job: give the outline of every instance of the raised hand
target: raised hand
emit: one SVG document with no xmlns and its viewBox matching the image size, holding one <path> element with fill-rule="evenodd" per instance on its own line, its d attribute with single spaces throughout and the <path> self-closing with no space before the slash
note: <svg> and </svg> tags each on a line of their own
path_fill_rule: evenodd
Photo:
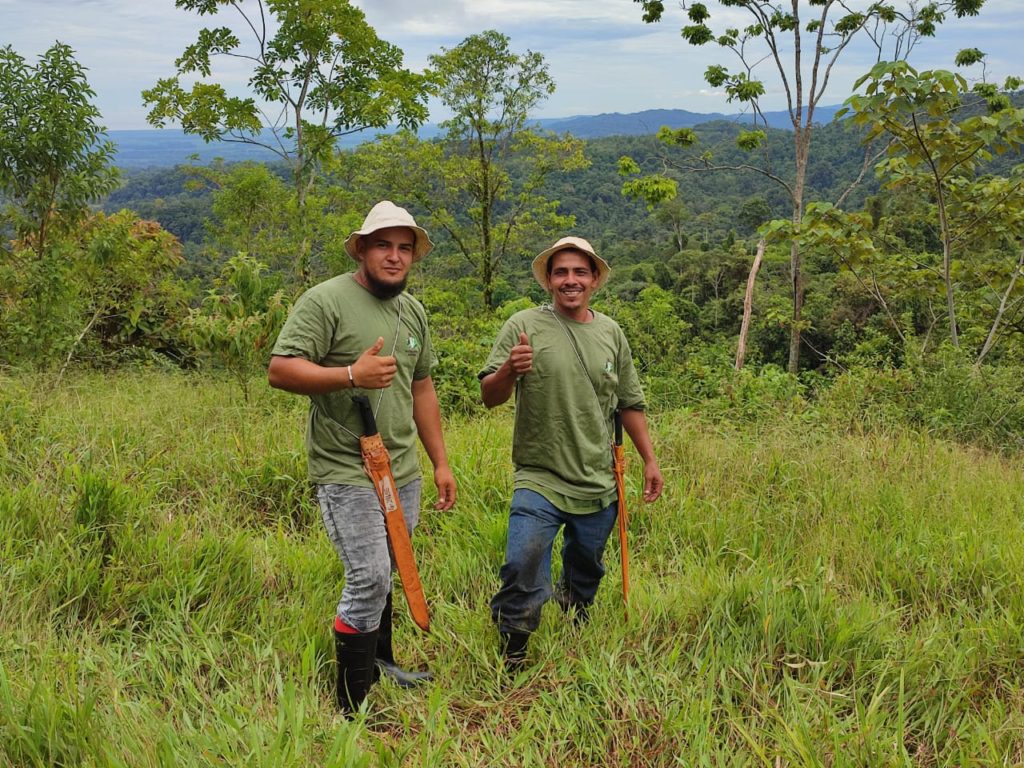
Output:
<svg viewBox="0 0 1024 768">
<path fill-rule="evenodd" d="M 379 337 L 372 347 L 363 352 L 352 366 L 353 377 L 356 387 L 371 389 L 380 389 L 389 387 L 397 371 L 397 362 L 395 356 L 379 355 L 384 345 L 384 337 Z"/>
<path fill-rule="evenodd" d="M 532 372 L 532 365 L 533 351 L 526 333 L 520 331 L 519 338 L 519 343 L 511 348 L 508 360 L 508 364 L 513 373 L 517 376 L 521 376 Z"/>
</svg>

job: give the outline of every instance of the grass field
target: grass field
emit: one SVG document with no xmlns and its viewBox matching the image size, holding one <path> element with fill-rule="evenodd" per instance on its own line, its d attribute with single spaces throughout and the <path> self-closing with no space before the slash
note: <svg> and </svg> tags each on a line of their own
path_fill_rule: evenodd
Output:
<svg viewBox="0 0 1024 768">
<path fill-rule="evenodd" d="M 870 434 L 834 430 L 803 415 L 734 426 L 690 412 L 655 413 L 651 425 L 668 486 L 662 501 L 640 505 L 638 462 L 630 465 L 632 612 L 623 619 L 616 544 L 608 548 L 608 575 L 589 624 L 574 629 L 548 606 L 525 672 L 510 678 L 500 663 L 486 604 L 496 588 L 510 487 L 510 409 L 446 425 L 449 450 L 460 488 L 459 505 L 450 513 L 425 512 L 415 540 L 433 631 L 422 635 L 403 614 L 396 629 L 401 662 L 430 665 L 438 682 L 410 692 L 386 683 L 373 687 L 366 711 L 351 723 L 336 715 L 332 699 L 333 650 L 330 623 L 343 576 L 304 478 L 304 401 L 260 387 L 246 406 L 231 385 L 193 376 L 147 373 L 76 376 L 54 391 L 26 377 L 0 378 L 0 766 L 711 766 L 1020 765 L 1024 763 L 1024 479 L 1021 461 L 906 433 Z"/>
</svg>

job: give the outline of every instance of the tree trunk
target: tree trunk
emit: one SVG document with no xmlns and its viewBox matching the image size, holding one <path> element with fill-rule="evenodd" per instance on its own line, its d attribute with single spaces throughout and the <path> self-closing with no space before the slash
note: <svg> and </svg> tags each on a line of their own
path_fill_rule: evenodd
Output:
<svg viewBox="0 0 1024 768">
<path fill-rule="evenodd" d="M 977 357 L 974 366 L 975 370 L 979 369 L 983 360 L 994 345 L 997 337 L 997 333 L 1014 287 L 1024 265 L 1024 248 L 1022 248 L 1011 279 L 1008 286 L 1001 299 L 996 316 L 990 329 L 983 347 Z"/>
<path fill-rule="evenodd" d="M 308 230 L 306 205 L 307 191 L 303 178 L 302 160 L 301 153 L 294 168 L 294 179 L 296 194 L 297 220 L 300 236 L 300 242 L 297 267 L 297 272 L 301 288 L 306 288 L 310 281 L 310 261 L 311 243 Z"/>
<path fill-rule="evenodd" d="M 61 368 L 57 375 L 53 387 L 59 386 L 76 350 L 83 339 L 94 324 L 99 318 L 104 308 L 102 306 L 97 308 L 88 322 L 78 335 L 73 343 Z"/>
<path fill-rule="evenodd" d="M 795 146 L 795 173 L 793 189 L 793 221 L 795 236 L 791 246 L 791 293 L 793 308 L 788 361 L 788 372 L 794 375 L 798 373 L 801 344 L 802 308 L 804 301 L 804 288 L 800 247 L 798 237 L 802 223 L 803 197 L 810 145 L 812 126 L 809 124 L 802 127 L 795 126 L 794 136 Z"/>
<path fill-rule="evenodd" d="M 490 257 L 488 253 L 481 254 L 481 261 L 480 265 L 481 271 L 481 285 L 484 308 L 491 309 L 493 300 L 493 274 Z"/>
<path fill-rule="evenodd" d="M 802 309 L 804 294 L 801 270 L 801 255 L 798 242 L 794 241 L 791 245 L 791 295 L 793 303 L 792 324 L 791 329 L 787 371 L 795 376 L 799 371 L 799 361 L 801 345 L 801 333 Z"/>
<path fill-rule="evenodd" d="M 952 253 L 951 234 L 949 230 L 949 224 L 946 214 L 944 197 L 941 184 L 937 184 L 938 211 L 942 236 L 943 256 L 943 276 L 951 341 L 954 347 L 959 348 L 959 341 L 955 311 L 955 304 L 951 272 Z"/>
<path fill-rule="evenodd" d="M 766 244 L 765 238 L 761 238 L 758 243 L 756 253 L 748 277 L 744 301 L 743 315 L 736 356 L 735 367 L 737 371 L 742 369 L 745 359 L 752 309 L 753 293 L 757 275 L 764 255 Z"/>
</svg>

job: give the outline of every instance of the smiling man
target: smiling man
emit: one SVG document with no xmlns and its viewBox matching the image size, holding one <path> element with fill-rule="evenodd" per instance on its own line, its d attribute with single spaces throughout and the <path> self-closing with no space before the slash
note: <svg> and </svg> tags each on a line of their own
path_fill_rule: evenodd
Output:
<svg viewBox="0 0 1024 768">
<path fill-rule="evenodd" d="M 358 708 L 376 677 L 382 672 L 406 687 L 430 678 L 427 673 L 408 672 L 396 666 L 392 648 L 392 618 L 391 563 L 383 514 L 371 481 L 364 470 L 359 441 L 363 423 L 352 398 L 360 393 L 369 397 L 381 437 L 390 454 L 395 482 L 410 534 L 419 518 L 421 482 L 415 442 L 418 435 L 432 463 L 438 498 L 435 509 L 449 510 L 455 502 L 456 484 L 446 458 L 438 401 L 430 374 L 437 361 L 432 349 L 424 307 L 404 291 L 411 266 L 428 254 L 433 244 L 407 211 L 385 200 L 373 207 L 361 228 L 345 239 L 346 252 L 358 263 L 357 271 L 339 275 L 311 288 L 297 301 L 275 345 L 267 376 L 272 387 L 309 396 L 311 402 L 306 439 L 310 479 L 315 483 L 325 528 L 345 568 L 345 583 L 336 612 L 334 631 L 337 662 L 337 701 L 346 714 Z"/>
<path fill-rule="evenodd" d="M 613 414 L 619 409 L 623 425 L 644 462 L 644 500 L 652 503 L 661 493 L 663 481 L 648 432 L 643 395 L 626 338 L 616 321 L 590 308 L 591 295 L 606 282 L 610 268 L 585 239 L 566 236 L 533 259 L 533 276 L 551 294 L 552 304 L 517 312 L 504 324 L 480 376 L 482 400 L 489 409 L 505 402 L 515 393 L 515 421 L 512 452 L 515 473 L 505 560 L 500 572 L 501 588 L 491 601 L 492 618 L 498 626 L 506 664 L 513 669 L 525 663 L 528 638 L 538 627 L 543 604 L 552 596 L 551 563 L 553 540 L 563 526 L 562 575 L 554 591 L 557 602 L 579 621 L 585 620 L 605 571 L 601 557 L 617 516 L 617 498 L 611 453 Z"/>
</svg>

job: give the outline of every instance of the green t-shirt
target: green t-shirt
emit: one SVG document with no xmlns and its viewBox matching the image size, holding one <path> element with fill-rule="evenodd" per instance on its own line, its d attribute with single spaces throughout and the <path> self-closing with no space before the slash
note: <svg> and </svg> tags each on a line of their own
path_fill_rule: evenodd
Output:
<svg viewBox="0 0 1024 768">
<path fill-rule="evenodd" d="M 479 378 L 496 371 L 507 359 L 512 347 L 519 343 L 519 332 L 525 332 L 533 349 L 533 371 L 517 380 L 515 396 L 516 407 L 512 457 L 515 468 L 515 487 L 534 490 L 568 513 L 589 513 L 608 505 L 615 499 L 615 483 L 611 465 L 612 416 L 616 408 L 644 409 L 644 398 L 626 338 L 616 321 L 596 311 L 590 323 L 579 323 L 559 315 L 549 306 L 516 312 L 503 326 Z"/>
<path fill-rule="evenodd" d="M 382 390 L 348 389 L 312 397 L 306 438 L 309 478 L 316 483 L 335 483 L 371 487 L 371 483 L 363 469 L 358 437 L 364 431 L 358 410 L 352 402 L 353 395 L 366 394 L 375 413 L 378 429 L 390 454 L 396 484 L 400 486 L 420 476 L 415 444 L 417 435 L 413 418 L 411 382 L 428 377 L 435 363 L 424 307 L 406 292 L 388 300 L 379 300 L 347 273 L 328 280 L 306 291 L 296 302 L 275 344 L 273 355 L 300 357 L 327 367 L 343 367 L 353 363 L 382 336 L 385 341 L 381 354 L 396 356 L 398 370 L 390 386 Z"/>
</svg>

